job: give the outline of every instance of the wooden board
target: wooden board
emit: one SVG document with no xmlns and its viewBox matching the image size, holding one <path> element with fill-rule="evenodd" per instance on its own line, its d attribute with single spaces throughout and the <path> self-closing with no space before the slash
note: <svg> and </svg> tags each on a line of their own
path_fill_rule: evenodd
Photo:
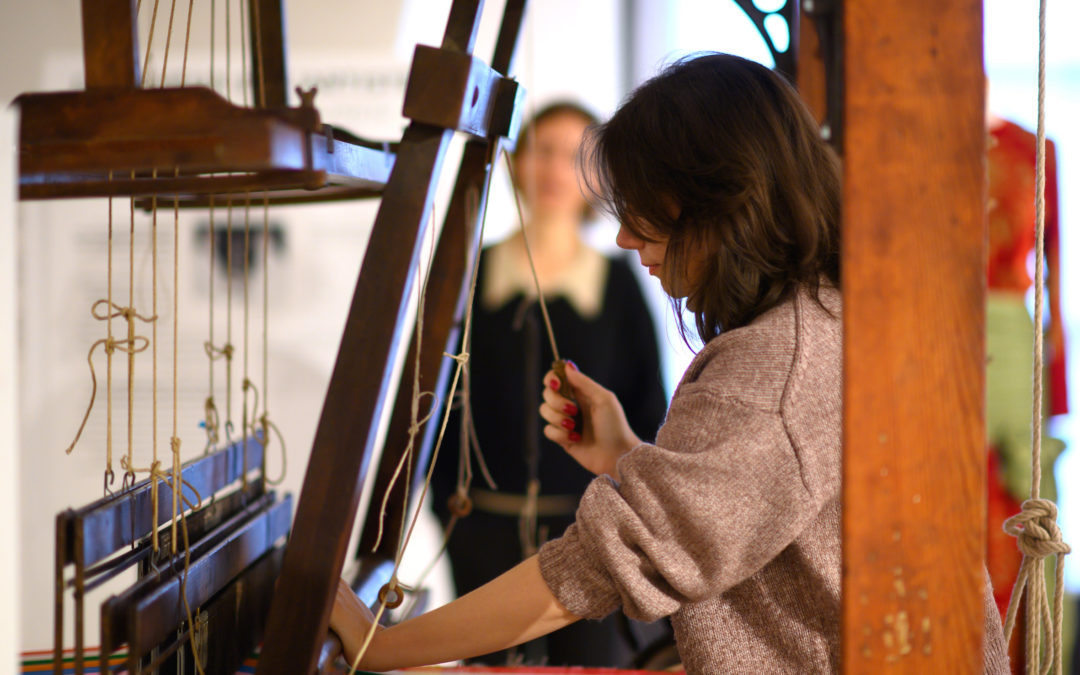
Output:
<svg viewBox="0 0 1080 675">
<path fill-rule="evenodd" d="M 845 108 L 843 235 L 844 363 L 843 665 L 845 673 L 982 673 L 983 577 L 985 511 L 984 350 L 985 252 L 982 21 L 980 0 L 850 0 L 844 4 Z"/>
</svg>

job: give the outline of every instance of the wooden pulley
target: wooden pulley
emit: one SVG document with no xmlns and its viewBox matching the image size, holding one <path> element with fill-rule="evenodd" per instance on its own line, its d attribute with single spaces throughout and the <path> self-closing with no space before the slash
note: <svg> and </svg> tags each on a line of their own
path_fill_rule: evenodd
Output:
<svg viewBox="0 0 1080 675">
<path fill-rule="evenodd" d="M 403 603 L 404 599 L 404 592 L 401 586 L 395 582 L 389 582 L 381 587 L 378 593 L 378 598 L 379 602 L 389 609 L 395 609 Z"/>
<path fill-rule="evenodd" d="M 471 513 L 473 506 L 473 502 L 466 492 L 458 491 L 448 499 L 448 509 L 451 514 L 458 518 L 463 518 L 467 516 Z"/>
</svg>

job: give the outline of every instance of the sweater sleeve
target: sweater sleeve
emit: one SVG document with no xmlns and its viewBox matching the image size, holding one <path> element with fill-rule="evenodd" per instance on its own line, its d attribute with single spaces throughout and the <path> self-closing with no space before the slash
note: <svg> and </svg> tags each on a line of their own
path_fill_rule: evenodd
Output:
<svg viewBox="0 0 1080 675">
<path fill-rule="evenodd" d="M 591 483 L 582 500 L 575 521 L 562 538 L 549 542 L 540 551 L 541 574 L 557 598 L 569 611 L 586 618 L 601 618 L 621 605 L 629 617 L 649 621 L 674 613 L 681 605 L 719 594 L 749 578 L 787 547 L 811 521 L 817 511 L 779 412 L 763 410 L 691 384 L 679 390 L 655 445 L 641 445 L 618 462 L 619 484 L 602 475 Z"/>
</svg>

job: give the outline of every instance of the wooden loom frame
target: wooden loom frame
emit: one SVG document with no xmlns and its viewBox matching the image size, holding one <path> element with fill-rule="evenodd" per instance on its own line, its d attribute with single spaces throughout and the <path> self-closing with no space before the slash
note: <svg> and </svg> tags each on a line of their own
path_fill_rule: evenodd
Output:
<svg viewBox="0 0 1080 675">
<path fill-rule="evenodd" d="M 982 570 L 985 484 L 983 303 L 985 299 L 981 4 L 976 0 L 933 2 L 846 0 L 843 4 L 841 53 L 859 57 L 842 59 L 845 175 L 843 249 L 845 354 L 843 663 L 845 672 L 914 672 L 929 667 L 948 672 L 980 672 L 982 661 Z M 328 594 L 309 602 L 284 582 L 277 606 L 301 606 L 305 615 L 320 615 L 314 635 L 293 646 L 272 640 L 259 672 L 308 672 L 329 611 Z M 816 53 L 816 34 L 809 22 L 800 22 L 800 81 L 804 96 L 820 110 L 824 100 L 824 65 Z M 382 263 L 403 299 L 415 267 L 417 235 L 410 234 L 403 243 L 374 235 L 368 252 L 407 248 Z M 399 309 L 380 306 L 379 315 L 396 317 L 357 341 L 377 365 L 385 366 L 404 332 Z M 417 124 L 405 136 L 430 156 L 440 157 L 445 134 Z M 488 147 L 474 140 L 466 151 L 458 184 L 478 184 L 463 166 L 485 166 Z M 341 384 L 331 388 L 324 417 L 357 404 L 357 392 L 341 391 Z M 443 48 L 468 52 L 476 32 L 448 32 Z M 338 444 L 362 438 L 364 463 L 371 450 L 371 435 L 338 432 Z M 362 392 L 364 412 L 380 409 L 382 395 Z M 305 480 L 305 493 L 340 484 L 326 478 Z M 312 572 L 296 552 L 290 567 L 311 578 Z M 351 317 L 343 345 L 363 331 Z M 281 633 L 282 610 L 275 609 L 270 628 Z M 343 349 L 334 373 L 351 368 Z M 344 556 L 344 541 L 333 552 L 337 571 Z M 385 392 L 389 374 L 384 366 L 377 389 Z M 326 468 L 313 458 L 314 475 L 327 476 Z M 422 230 L 427 214 L 426 199 L 416 224 Z M 425 358 L 424 375 L 440 370 Z M 311 581 L 321 588 L 337 578 L 330 569 L 327 582 Z M 353 305 L 363 302 L 361 278 Z M 441 343 L 425 334 L 425 345 Z"/>
<path fill-rule="evenodd" d="M 343 464 L 354 470 L 356 488 L 348 514 L 339 498 L 320 505 L 316 490 L 303 491 L 296 536 L 329 536 L 305 520 L 306 507 L 327 508 L 346 525 L 337 535 L 343 550 L 357 503 L 363 470 L 369 459 L 393 359 L 371 359 L 366 349 L 396 350 L 405 331 L 404 313 L 442 159 L 456 130 L 471 134 L 431 274 L 442 300 L 429 306 L 428 325 L 443 345 L 424 349 L 425 374 L 445 384 L 447 369 L 439 364 L 451 323 L 462 314 L 465 255 L 476 256 L 488 177 L 498 150 L 516 136 L 524 90 L 502 74 L 510 69 L 524 13 L 524 0 L 508 1 L 491 68 L 469 54 L 479 26 L 482 1 L 454 0 L 442 48 L 417 47 L 403 111 L 413 121 L 399 145 L 369 143 L 321 124 L 309 100 L 297 109 L 284 108 L 284 71 L 280 0 L 252 0 L 253 34 L 269 44 L 266 110 L 238 109 L 204 88 L 142 90 L 138 88 L 134 0 L 110 0 L 83 8 L 87 91 L 23 95 L 18 101 L 24 113 L 20 139 L 20 178 L 22 199 L 110 195 L 181 195 L 184 205 L 204 205 L 209 195 L 283 203 L 384 195 L 366 256 L 376 261 L 362 269 L 343 344 L 361 349 L 338 362 L 330 388 L 338 393 L 376 382 L 375 391 L 361 401 L 375 408 L 362 423 L 348 404 L 323 416 L 312 461 L 331 465 L 329 478 L 338 477 Z M 287 529 L 289 500 L 277 504 L 256 485 L 217 503 L 249 507 L 233 519 L 220 508 L 196 523 L 210 538 L 193 545 L 195 592 L 185 591 L 192 605 L 209 600 L 202 576 L 236 579 L 208 611 L 225 602 L 224 624 L 253 636 L 262 633 L 260 619 L 242 624 L 243 615 L 266 614 L 265 597 L 283 564 L 280 595 L 309 594 L 308 581 L 290 566 L 292 558 L 277 551 L 256 561 Z M 57 579 L 57 650 L 61 648 L 63 619 L 61 596 L 69 584 L 76 589 L 77 671 L 82 672 L 82 601 L 87 573 L 93 575 L 89 588 L 133 563 L 145 564 L 148 552 L 116 553 L 157 526 L 149 521 L 148 480 L 137 487 L 58 518 Z M 184 620 L 166 606 L 177 598 L 177 577 L 161 579 L 160 572 L 149 586 L 141 583 L 103 605 L 103 646 L 130 643 L 129 669 L 144 667 L 143 650 L 168 636 L 162 622 Z M 304 621 L 300 632 L 288 626 L 295 616 L 283 600 L 270 613 L 270 645 L 276 629 L 287 631 L 288 659 L 269 661 L 281 672 L 297 672 L 289 658 L 329 667 L 333 651 L 322 646 L 327 623 Z M 362 568 L 362 574 L 385 579 L 401 521 L 391 521 L 384 544 Z M 236 669 L 248 646 L 214 651 L 210 666 Z M 225 476 L 215 473 L 196 488 L 212 493 L 246 471 L 230 464 Z M 92 525 L 118 518 L 130 524 L 131 533 L 112 543 L 109 528 Z M 339 432 L 343 421 L 359 423 L 354 431 L 368 439 L 363 455 L 352 453 L 353 434 Z M 381 464 L 396 464 L 405 442 L 391 434 Z M 183 475 L 198 474 L 231 449 L 189 463 Z M 84 546 L 99 550 L 106 539 L 117 558 L 86 557 Z M 336 571 L 320 571 L 317 580 L 335 583 L 343 560 L 337 559 Z M 179 642 L 173 641 L 150 667 L 171 656 Z M 71 584 L 65 582 L 63 571 L 70 562 L 77 567 Z M 298 632 L 308 637 L 306 652 L 294 648 Z M 170 511 L 171 500 L 160 490 L 161 514 Z M 389 285 L 382 276 L 388 261 L 395 273 Z M 156 167 L 176 168 L 176 175 L 157 176 Z M 413 231 L 411 257 L 400 246 Z M 243 524 L 254 507 L 260 514 Z M 401 429 L 400 414 L 390 430 Z"/>
<path fill-rule="evenodd" d="M 801 23 L 799 85 L 811 106 L 823 119 L 826 99 L 843 101 L 841 109 L 830 112 L 843 120 L 844 187 L 843 191 L 842 284 L 844 303 L 844 399 L 842 660 L 844 673 L 981 673 L 986 512 L 985 369 L 986 244 L 984 86 L 982 60 L 982 6 L 980 0 L 915 1 L 815 0 L 814 5 L 839 42 L 822 51 L 810 22 Z M 838 54 L 842 81 L 825 85 L 829 53 Z"/>
</svg>

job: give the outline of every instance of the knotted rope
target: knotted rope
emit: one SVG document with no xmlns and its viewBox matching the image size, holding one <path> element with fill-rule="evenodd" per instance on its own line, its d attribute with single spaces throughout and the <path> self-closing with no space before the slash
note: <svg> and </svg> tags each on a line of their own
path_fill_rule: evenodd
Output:
<svg viewBox="0 0 1080 675">
<path fill-rule="evenodd" d="M 1019 603 L 1024 593 L 1028 593 L 1025 622 L 1025 659 L 1027 672 L 1062 673 L 1061 634 L 1064 594 L 1064 557 L 1071 549 L 1064 541 L 1056 521 L 1057 509 L 1052 501 L 1040 498 L 1042 421 L 1044 255 L 1045 203 L 1045 78 L 1046 0 L 1039 1 L 1038 112 L 1036 156 L 1036 227 L 1033 379 L 1031 497 L 1023 503 L 1021 512 L 1004 522 L 1004 531 L 1015 537 L 1023 556 L 1019 573 L 1011 595 L 1006 617 L 1005 631 L 1007 640 L 1011 638 Z M 1046 585 L 1045 559 L 1054 556 L 1056 578 L 1052 613 Z M 1052 641 L 1040 650 L 1044 635 Z"/>
</svg>

